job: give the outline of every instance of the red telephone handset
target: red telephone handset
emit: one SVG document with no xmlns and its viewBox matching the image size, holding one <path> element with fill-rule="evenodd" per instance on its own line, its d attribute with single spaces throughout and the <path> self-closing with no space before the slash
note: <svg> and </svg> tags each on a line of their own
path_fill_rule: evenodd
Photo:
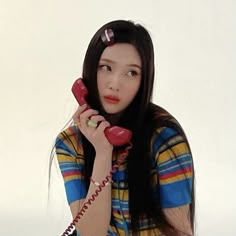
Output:
<svg viewBox="0 0 236 236">
<path fill-rule="evenodd" d="M 115 126 L 111 126 L 113 127 L 106 128 L 105 131 L 105 135 L 110 143 L 115 146 L 120 146 L 128 143 L 129 142 L 130 142 L 132 136 L 132 132 L 129 130 L 121 127 Z M 86 99 L 88 92 L 88 91 L 82 80 L 82 78 L 78 78 L 74 83 L 72 87 L 72 92 L 80 106 L 86 103 Z M 88 104 L 86 109 L 89 109 L 90 107 Z"/>
</svg>

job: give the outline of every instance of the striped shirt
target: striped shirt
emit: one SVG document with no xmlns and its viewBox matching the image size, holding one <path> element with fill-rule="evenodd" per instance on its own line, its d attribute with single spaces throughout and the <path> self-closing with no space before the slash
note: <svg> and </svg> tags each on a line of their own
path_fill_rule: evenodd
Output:
<svg viewBox="0 0 236 236">
<path fill-rule="evenodd" d="M 167 208 L 176 207 L 191 203 L 192 175 L 192 157 L 188 146 L 183 136 L 173 129 L 168 127 L 162 127 L 155 130 L 152 137 L 150 145 L 152 152 L 152 157 L 151 180 L 154 199 L 160 198 L 160 203 L 162 208 Z M 64 181 L 68 205 L 74 201 L 85 198 L 87 193 L 83 173 L 84 167 L 83 148 L 80 133 L 76 126 L 71 126 L 59 134 L 56 140 L 56 152 L 59 165 Z M 112 176 L 112 216 L 113 220 L 108 231 L 108 235 L 113 236 L 118 236 L 133 235 L 129 228 L 130 223 L 129 206 L 129 198 L 127 176 L 127 161 L 122 164 Z M 150 235 L 157 236 L 161 236 L 161 233 L 152 220 L 143 217 L 140 221 L 140 236 L 146 236 Z M 113 160 L 116 160 L 118 153 L 114 153 Z"/>
</svg>

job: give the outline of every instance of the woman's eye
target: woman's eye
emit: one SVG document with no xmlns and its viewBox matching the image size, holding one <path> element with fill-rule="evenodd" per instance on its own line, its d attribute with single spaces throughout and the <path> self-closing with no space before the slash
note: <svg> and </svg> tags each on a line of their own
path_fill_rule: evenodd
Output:
<svg viewBox="0 0 236 236">
<path fill-rule="evenodd" d="M 106 71 L 111 71 L 111 67 L 107 65 L 100 65 L 99 68 Z"/>
<path fill-rule="evenodd" d="M 138 73 L 135 71 L 129 71 L 128 74 L 128 76 L 132 76 L 133 77 L 137 75 Z"/>
</svg>

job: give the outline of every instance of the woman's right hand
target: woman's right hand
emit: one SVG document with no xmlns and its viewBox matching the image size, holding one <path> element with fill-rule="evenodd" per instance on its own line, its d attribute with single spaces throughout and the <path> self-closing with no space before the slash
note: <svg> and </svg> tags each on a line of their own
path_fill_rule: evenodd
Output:
<svg viewBox="0 0 236 236">
<path fill-rule="evenodd" d="M 80 130 L 93 146 L 96 152 L 97 153 L 101 153 L 101 154 L 107 151 L 112 151 L 113 149 L 113 145 L 109 143 L 109 142 L 106 137 L 104 131 L 107 127 L 110 127 L 110 123 L 108 121 L 107 122 L 103 116 L 99 115 L 98 111 L 92 109 L 88 109 L 86 110 L 87 105 L 84 105 L 79 107 L 72 117 L 75 124 L 77 124 Z M 87 124 L 89 120 L 96 124 L 98 125 L 96 127 L 92 127 Z"/>
</svg>

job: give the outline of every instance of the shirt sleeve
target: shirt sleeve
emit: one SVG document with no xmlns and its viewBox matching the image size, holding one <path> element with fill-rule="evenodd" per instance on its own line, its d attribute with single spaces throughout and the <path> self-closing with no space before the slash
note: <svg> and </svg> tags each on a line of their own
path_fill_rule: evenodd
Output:
<svg viewBox="0 0 236 236">
<path fill-rule="evenodd" d="M 59 134 L 56 139 L 55 146 L 57 158 L 61 172 L 64 182 L 67 200 L 69 204 L 77 200 L 82 199 L 86 197 L 86 191 L 84 177 L 84 159 L 82 146 L 81 139 L 78 128 L 74 126 L 71 126 Z"/>
<path fill-rule="evenodd" d="M 155 158 L 157 174 L 159 183 L 158 189 L 160 201 L 161 208 L 169 208 L 176 207 L 187 204 L 191 202 L 192 183 L 193 173 L 193 165 L 191 152 L 188 144 L 186 140 L 182 134 L 171 128 L 164 127 L 159 130 L 158 134 L 155 139 L 153 145 L 153 150 L 155 154 Z"/>
</svg>

